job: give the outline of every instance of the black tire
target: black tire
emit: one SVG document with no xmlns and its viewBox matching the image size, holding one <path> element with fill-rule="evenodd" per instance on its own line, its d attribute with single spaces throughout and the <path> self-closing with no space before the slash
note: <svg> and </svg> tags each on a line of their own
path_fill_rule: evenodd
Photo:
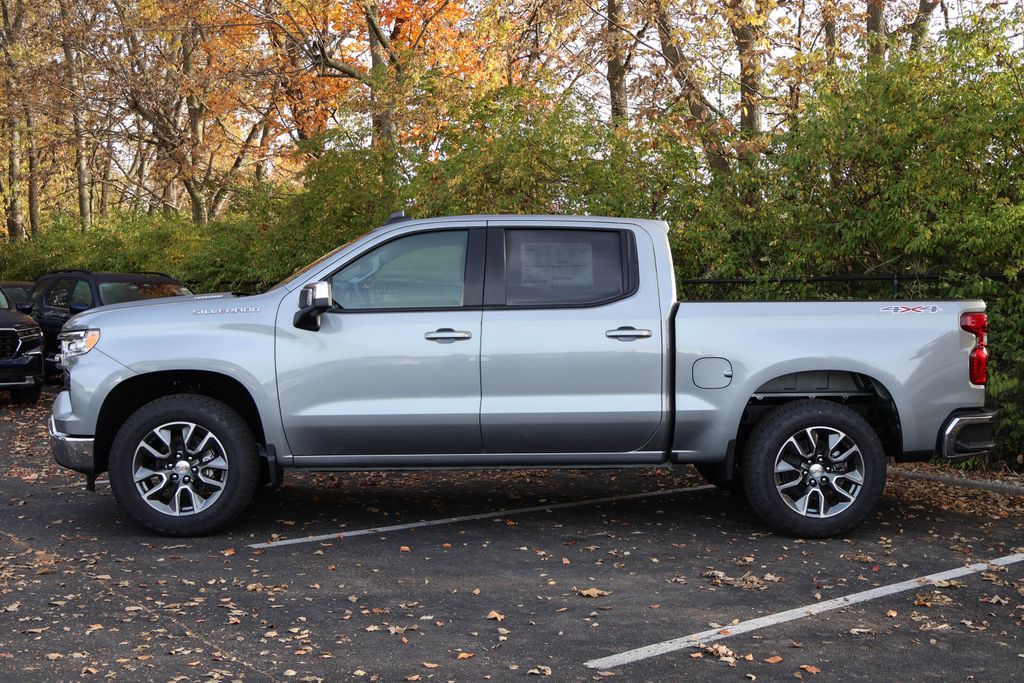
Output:
<svg viewBox="0 0 1024 683">
<path fill-rule="evenodd" d="M 742 462 L 744 466 L 743 487 L 752 508 L 773 530 L 798 537 L 817 538 L 839 535 L 855 527 L 870 515 L 884 491 L 887 460 L 877 433 L 862 416 L 846 406 L 823 400 L 801 400 L 783 405 L 767 415 L 754 427 L 747 441 Z M 846 435 L 858 449 L 860 471 L 852 473 L 863 481 L 857 486 L 844 470 L 853 468 L 857 456 L 851 455 L 849 461 L 835 461 L 831 456 L 849 448 L 850 442 L 844 440 L 804 449 L 795 444 L 788 446 L 790 437 L 805 439 L 804 446 L 819 444 L 821 434 L 828 434 L 830 429 Z M 808 470 L 797 469 L 779 473 L 778 478 L 788 478 L 780 484 L 776 477 L 777 458 L 804 462 Z M 803 460 L 799 457 L 805 451 L 822 454 Z M 839 488 L 853 497 L 852 503 L 836 492 Z M 834 508 L 827 502 L 827 495 L 838 501 Z M 794 493 L 784 493 L 779 487 L 785 485 Z M 818 492 L 800 496 L 818 487 Z M 802 501 L 805 513 L 797 511 Z M 834 515 L 821 517 L 822 510 Z M 819 437 L 815 440 L 810 437 L 811 432 Z M 812 510 L 810 501 L 817 501 Z"/>
<path fill-rule="evenodd" d="M 725 492 L 739 495 L 743 495 L 743 489 L 738 469 L 734 468 L 732 479 L 727 481 L 722 475 L 720 465 L 716 464 L 702 463 L 692 464 L 696 470 L 708 483 L 713 485 Z"/>
<path fill-rule="evenodd" d="M 39 385 L 33 388 L 19 389 L 11 389 L 11 401 L 16 404 L 34 404 L 38 402 L 41 396 L 42 389 Z"/>
<path fill-rule="evenodd" d="M 139 525 L 155 533 L 167 536 L 200 536 L 214 533 L 228 526 L 242 514 L 253 499 L 259 479 L 261 465 L 255 440 L 249 426 L 238 413 L 223 403 L 207 396 L 191 394 L 178 394 L 157 399 L 141 407 L 127 419 L 118 432 L 111 447 L 109 462 L 109 480 L 114 497 L 128 516 Z M 134 460 L 141 443 L 156 427 L 177 421 L 194 423 L 216 437 L 223 449 L 223 458 L 227 461 L 225 480 L 218 497 L 204 509 L 176 516 L 154 509 L 144 499 L 134 480 Z"/>
</svg>

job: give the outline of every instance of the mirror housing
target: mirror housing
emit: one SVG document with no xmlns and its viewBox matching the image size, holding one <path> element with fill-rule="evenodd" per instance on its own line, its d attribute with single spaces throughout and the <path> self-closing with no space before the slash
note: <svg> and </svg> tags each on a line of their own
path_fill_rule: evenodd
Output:
<svg viewBox="0 0 1024 683">
<path fill-rule="evenodd" d="M 70 304 L 69 311 L 72 316 L 86 311 L 90 309 L 91 307 L 85 304 Z"/>
<path fill-rule="evenodd" d="M 20 312 L 26 314 L 31 314 L 33 308 L 31 303 L 25 302 L 15 304 L 15 309 Z"/>
<path fill-rule="evenodd" d="M 334 306 L 331 282 L 327 281 L 321 281 L 304 285 L 300 291 L 298 309 L 293 320 L 293 325 L 297 328 L 312 331 L 319 331 L 321 324 L 321 314 Z"/>
</svg>

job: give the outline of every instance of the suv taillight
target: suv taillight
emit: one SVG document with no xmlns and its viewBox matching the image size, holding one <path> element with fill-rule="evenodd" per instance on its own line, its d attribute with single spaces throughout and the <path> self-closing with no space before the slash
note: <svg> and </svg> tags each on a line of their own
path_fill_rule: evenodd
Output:
<svg viewBox="0 0 1024 683">
<path fill-rule="evenodd" d="M 987 342 L 988 322 L 986 313 L 975 312 L 971 313 L 963 313 L 960 318 L 960 325 L 962 329 L 973 334 L 975 338 L 975 345 L 969 356 L 969 376 L 971 384 L 982 385 L 987 384 L 987 375 L 988 355 Z"/>
</svg>

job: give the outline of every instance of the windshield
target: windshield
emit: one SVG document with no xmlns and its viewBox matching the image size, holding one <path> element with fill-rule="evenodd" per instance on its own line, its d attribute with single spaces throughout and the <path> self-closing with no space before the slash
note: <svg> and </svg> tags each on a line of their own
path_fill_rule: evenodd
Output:
<svg viewBox="0 0 1024 683">
<path fill-rule="evenodd" d="M 134 281 L 115 281 L 113 282 L 102 282 L 98 285 L 102 305 L 108 305 L 156 298 L 193 295 L 191 291 L 182 285 L 173 283 Z"/>
<path fill-rule="evenodd" d="M 0 294 L 5 294 L 9 303 L 12 305 L 19 303 L 26 302 L 28 299 L 32 289 L 21 285 L 9 285 L 0 290 Z"/>
<path fill-rule="evenodd" d="M 291 281 L 298 275 L 308 270 L 312 270 L 338 253 L 353 244 L 356 240 L 351 240 L 324 255 L 312 262 L 302 267 L 296 269 L 287 277 L 269 289 L 275 289 L 287 284 Z"/>
</svg>

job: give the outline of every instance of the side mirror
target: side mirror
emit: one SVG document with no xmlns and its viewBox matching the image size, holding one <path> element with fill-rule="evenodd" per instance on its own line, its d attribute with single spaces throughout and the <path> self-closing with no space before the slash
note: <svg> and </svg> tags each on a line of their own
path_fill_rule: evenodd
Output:
<svg viewBox="0 0 1024 683">
<path fill-rule="evenodd" d="M 321 314 L 329 309 L 334 305 L 331 285 L 330 281 L 321 281 L 305 285 L 300 291 L 298 309 L 293 319 L 293 325 L 297 328 L 312 331 L 319 331 L 321 324 Z"/>
<path fill-rule="evenodd" d="M 16 310 L 22 313 L 27 314 L 31 314 L 33 308 L 31 303 L 23 302 L 15 304 Z"/>
<path fill-rule="evenodd" d="M 75 303 L 70 305 L 69 311 L 72 316 L 86 311 L 90 309 L 90 306 L 86 304 Z"/>
</svg>

